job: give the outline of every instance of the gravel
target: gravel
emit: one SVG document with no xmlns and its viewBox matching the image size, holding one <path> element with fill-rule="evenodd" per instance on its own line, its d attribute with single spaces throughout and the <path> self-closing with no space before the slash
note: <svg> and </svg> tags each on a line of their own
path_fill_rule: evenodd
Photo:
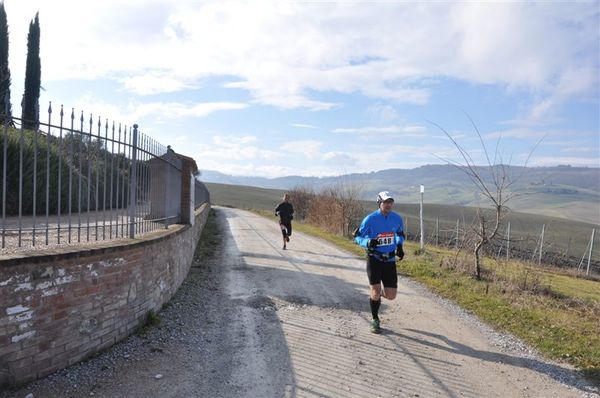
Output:
<svg viewBox="0 0 600 398">
<path fill-rule="evenodd" d="M 19 397 L 27 397 L 29 393 L 36 397 L 76 397 L 96 395 L 98 391 L 120 379 L 124 371 L 178 351 L 182 351 L 181 356 L 189 356 L 190 350 L 197 350 L 204 346 L 203 333 L 198 333 L 198 323 L 205 311 L 204 304 L 206 297 L 218 282 L 213 279 L 210 268 L 195 268 L 199 263 L 194 263 L 188 276 L 170 302 L 165 305 L 159 314 L 160 322 L 158 326 L 143 329 L 105 351 L 82 362 L 73 365 L 23 387 L 0 392 L 0 398 Z M 153 373 L 151 377 L 157 380 L 167 376 L 160 373 Z"/>
<path fill-rule="evenodd" d="M 504 354 L 516 356 L 523 358 L 527 363 L 527 367 L 533 369 L 549 376 L 566 387 L 578 392 L 582 392 L 582 397 L 591 398 L 600 396 L 600 389 L 583 379 L 574 368 L 566 369 L 564 364 L 559 364 L 545 358 L 536 350 L 518 338 L 510 334 L 497 331 L 471 313 L 452 302 L 436 294 L 420 283 L 414 280 L 399 275 L 399 282 L 403 283 L 418 291 L 423 295 L 443 306 L 449 311 L 483 333 L 489 340 L 494 345 L 500 349 Z"/>
</svg>

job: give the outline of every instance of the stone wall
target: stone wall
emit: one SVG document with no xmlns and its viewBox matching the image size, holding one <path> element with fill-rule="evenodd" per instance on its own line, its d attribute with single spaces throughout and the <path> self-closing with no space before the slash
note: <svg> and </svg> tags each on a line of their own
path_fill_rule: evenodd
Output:
<svg viewBox="0 0 600 398">
<path fill-rule="evenodd" d="M 194 225 L 173 225 L 166 231 L 158 231 L 135 239 L 107 244 L 76 251 L 72 248 L 61 248 L 51 254 L 44 254 L 0 260 L 0 385 L 17 385 L 47 375 L 81 360 L 112 345 L 132 333 L 146 318 L 149 311 L 157 311 L 171 298 L 188 274 L 195 248 L 207 218 L 210 207 L 208 203 L 196 210 Z"/>
</svg>

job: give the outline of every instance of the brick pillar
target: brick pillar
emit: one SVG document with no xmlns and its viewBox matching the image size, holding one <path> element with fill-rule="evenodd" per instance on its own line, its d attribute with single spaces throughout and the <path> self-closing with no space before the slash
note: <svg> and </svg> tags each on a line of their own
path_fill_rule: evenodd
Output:
<svg viewBox="0 0 600 398">
<path fill-rule="evenodd" d="M 193 194 L 195 189 L 195 181 L 194 176 L 198 170 L 197 164 L 193 158 L 175 153 L 181 162 L 181 199 L 180 206 L 181 212 L 180 223 L 193 225 L 194 221 L 194 198 Z"/>
<path fill-rule="evenodd" d="M 191 186 L 193 173 L 196 169 L 195 163 L 192 159 L 185 157 L 180 157 L 182 161 L 181 186 L 181 223 L 192 224 L 192 218 L 194 217 L 193 210 L 193 205 L 189 206 L 192 199 L 191 192 L 195 187 Z"/>
</svg>

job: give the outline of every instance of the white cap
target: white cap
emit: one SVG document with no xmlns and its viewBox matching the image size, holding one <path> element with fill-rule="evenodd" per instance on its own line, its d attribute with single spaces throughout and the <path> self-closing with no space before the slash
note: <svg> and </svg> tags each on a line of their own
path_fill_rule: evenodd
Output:
<svg viewBox="0 0 600 398">
<path fill-rule="evenodd" d="M 389 199 L 394 200 L 393 196 L 392 195 L 389 191 L 383 191 L 379 193 L 377 197 L 377 203 L 380 203 Z"/>
</svg>

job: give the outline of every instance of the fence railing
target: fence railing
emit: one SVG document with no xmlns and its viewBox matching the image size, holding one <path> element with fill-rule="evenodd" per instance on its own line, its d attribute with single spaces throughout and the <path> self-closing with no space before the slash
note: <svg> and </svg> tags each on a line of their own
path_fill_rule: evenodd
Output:
<svg viewBox="0 0 600 398">
<path fill-rule="evenodd" d="M 197 208 L 204 203 L 210 202 L 210 194 L 205 184 L 200 181 L 196 179 L 195 181 L 194 192 L 194 204 L 195 208 Z"/>
<path fill-rule="evenodd" d="M 540 266 L 547 265 L 568 268 L 575 268 L 587 274 L 592 272 L 600 275 L 600 259 L 598 255 L 598 236 L 594 228 L 567 233 L 559 226 L 542 224 L 537 233 L 525 232 L 523 226 L 516 222 L 511 233 L 511 221 L 501 224 L 498 234 L 485 249 L 487 255 L 500 259 L 518 259 L 533 262 Z M 468 247 L 468 241 L 474 238 L 472 232 L 473 226 L 465 220 L 457 219 L 455 223 L 444 222 L 438 219 L 434 220 L 425 218 L 424 223 L 424 241 L 429 245 L 440 245 L 458 249 Z M 419 218 L 407 215 L 404 219 L 407 238 L 411 240 L 420 240 Z"/>
<path fill-rule="evenodd" d="M 173 151 L 140 131 L 137 125 L 128 126 L 73 110 L 66 113 L 62 106 L 57 113 L 49 104 L 46 121 L 40 120 L 36 129 L 25 129 L 21 119 L 2 116 L 1 163 L 0 189 L 2 193 L 1 247 L 3 252 L 25 247 L 77 244 L 119 238 L 134 237 L 181 221 L 182 161 Z M 198 180 L 195 185 L 195 207 L 209 200 L 208 190 Z"/>
</svg>

